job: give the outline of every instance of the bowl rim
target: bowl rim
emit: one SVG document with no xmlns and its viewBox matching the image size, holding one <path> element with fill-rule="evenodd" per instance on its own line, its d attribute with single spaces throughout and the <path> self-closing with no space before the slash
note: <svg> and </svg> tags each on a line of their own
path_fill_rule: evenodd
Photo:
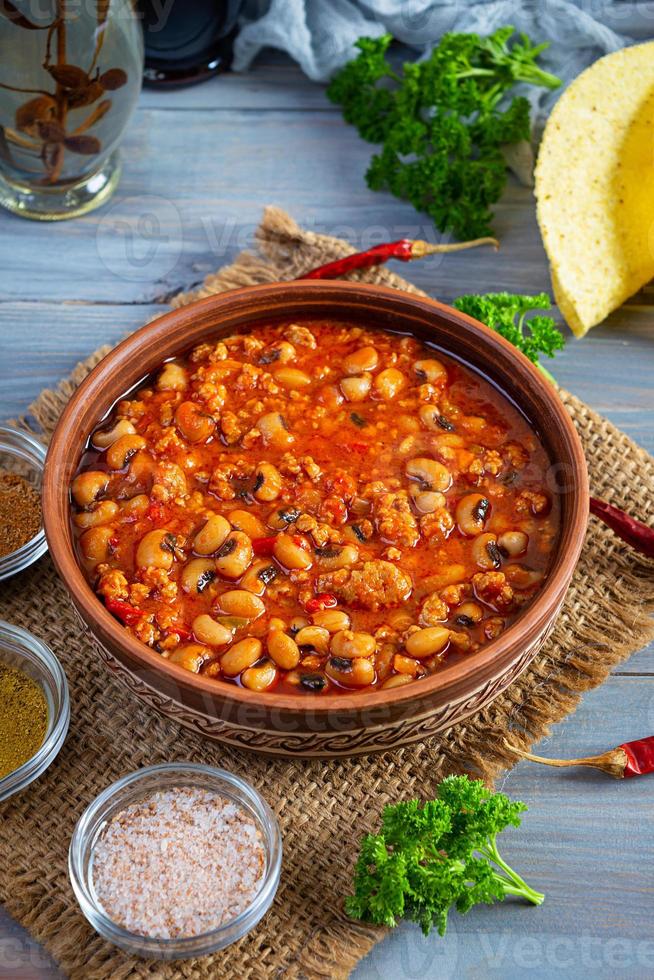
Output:
<svg viewBox="0 0 654 980">
<path fill-rule="evenodd" d="M 531 637 L 543 631 L 565 593 L 584 540 L 588 516 L 589 486 L 584 454 L 577 431 L 554 385 L 514 346 L 484 324 L 446 304 L 432 298 L 379 285 L 339 280 L 296 280 L 261 284 L 234 289 L 173 309 L 135 331 L 116 346 L 90 372 L 71 397 L 58 422 L 49 445 L 43 484 L 43 514 L 45 531 L 53 560 L 69 592 L 83 611 L 84 620 L 99 624 L 104 634 L 142 668 L 164 673 L 172 682 L 205 695 L 221 696 L 237 705 L 256 706 L 320 717 L 338 710 L 370 709 L 406 704 L 438 692 L 461 687 L 475 674 L 481 679 L 492 675 L 492 666 L 509 658 L 517 633 Z M 196 675 L 165 659 L 128 633 L 106 609 L 88 583 L 72 549 L 63 546 L 64 538 L 57 535 L 56 502 L 63 492 L 68 500 L 69 490 L 55 480 L 48 463 L 60 453 L 66 454 L 67 430 L 82 403 L 111 362 L 137 358 L 142 339 L 152 333 L 210 311 L 218 312 L 259 300 L 286 290 L 290 302 L 295 294 L 309 302 L 313 293 L 317 318 L 319 305 L 328 305 L 322 293 L 332 294 L 334 300 L 381 299 L 474 328 L 486 345 L 503 352 L 505 359 L 518 361 L 542 400 L 546 402 L 567 436 L 575 488 L 568 537 L 564 549 L 559 551 L 541 592 L 510 627 L 476 653 L 421 679 L 419 683 L 364 693 L 346 692 L 313 697 L 253 692 L 239 686 Z M 251 322 L 266 318 L 266 313 L 252 308 Z M 503 393 L 491 373 L 485 376 Z M 484 376 L 478 365 L 470 364 L 471 369 Z M 314 314 L 302 313 L 305 320 Z"/>
<path fill-rule="evenodd" d="M 136 955 L 181 959 L 206 955 L 230 945 L 254 929 L 273 903 L 279 885 L 283 856 L 283 843 L 279 821 L 265 798 L 250 782 L 233 772 L 206 764 L 180 761 L 154 764 L 130 772 L 108 785 L 90 801 L 75 824 L 68 848 L 68 871 L 70 883 L 81 910 L 89 922 L 103 937 Z M 202 777 L 212 782 L 212 792 L 228 797 L 230 790 L 240 791 L 247 800 L 247 805 L 241 801 L 237 804 L 252 813 L 264 837 L 263 845 L 266 856 L 266 869 L 259 888 L 251 902 L 242 912 L 218 926 L 197 935 L 168 938 L 142 935 L 126 929 L 109 916 L 98 899 L 92 884 L 92 874 L 84 875 L 83 865 L 87 851 L 93 852 L 101 834 L 114 801 L 123 790 L 132 790 L 138 799 L 140 783 L 152 783 L 139 795 L 146 796 L 163 790 L 156 780 L 172 776 L 167 788 L 173 788 L 177 776 L 180 785 L 202 786 Z M 124 807 L 129 806 L 131 801 L 125 800 Z"/>
</svg>

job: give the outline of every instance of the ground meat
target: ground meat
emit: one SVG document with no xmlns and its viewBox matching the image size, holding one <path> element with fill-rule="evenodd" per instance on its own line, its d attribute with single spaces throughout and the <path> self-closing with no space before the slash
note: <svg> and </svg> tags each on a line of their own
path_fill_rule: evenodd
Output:
<svg viewBox="0 0 654 980">
<path fill-rule="evenodd" d="M 516 501 L 515 509 L 518 514 L 526 514 L 541 515 L 546 513 L 549 509 L 550 503 L 548 498 L 544 493 L 526 490 L 519 495 Z"/>
<path fill-rule="evenodd" d="M 395 606 L 408 599 L 412 590 L 412 582 L 410 576 L 401 569 L 386 561 L 380 560 L 366 561 L 361 568 L 343 569 L 317 577 L 316 591 L 333 593 L 346 603 L 374 610 L 384 607 Z"/>
<path fill-rule="evenodd" d="M 480 600 L 499 609 L 506 609 L 512 604 L 514 595 L 513 590 L 507 582 L 505 575 L 501 572 L 492 572 L 478 573 L 473 576 L 472 582 L 475 593 Z"/>
<path fill-rule="evenodd" d="M 438 543 L 444 543 L 454 526 L 454 519 L 446 507 L 442 507 L 430 514 L 423 515 L 420 520 L 420 527 L 422 534 L 428 541 Z"/>
<path fill-rule="evenodd" d="M 314 336 L 308 328 L 295 324 L 291 324 L 284 332 L 285 338 L 295 345 L 307 347 L 311 349 L 316 349 L 317 344 Z"/>
<path fill-rule="evenodd" d="M 103 572 L 100 577 L 96 591 L 107 599 L 112 600 L 126 600 L 128 597 L 128 582 L 124 573 L 116 569 L 112 569 Z"/>
<path fill-rule="evenodd" d="M 416 519 L 412 512 L 407 491 L 400 491 L 396 493 L 379 493 L 373 499 L 373 512 L 374 520 L 378 533 L 387 541 L 406 547 L 414 547 L 419 539 L 419 534 Z"/>
<path fill-rule="evenodd" d="M 424 626 L 434 626 L 446 621 L 449 615 L 449 609 L 447 604 L 435 591 L 425 598 L 421 608 L 420 617 L 420 624 Z"/>
</svg>

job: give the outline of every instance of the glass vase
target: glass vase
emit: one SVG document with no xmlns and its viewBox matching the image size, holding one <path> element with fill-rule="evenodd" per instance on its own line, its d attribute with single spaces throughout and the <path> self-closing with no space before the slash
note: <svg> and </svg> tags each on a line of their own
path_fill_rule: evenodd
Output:
<svg viewBox="0 0 654 980">
<path fill-rule="evenodd" d="M 118 184 L 120 169 L 118 146 L 135 107 L 141 86 L 143 66 L 142 27 L 131 0 L 1 0 L 0 5 L 0 204 L 19 215 L 39 220 L 59 220 L 84 214 L 106 202 Z"/>
</svg>

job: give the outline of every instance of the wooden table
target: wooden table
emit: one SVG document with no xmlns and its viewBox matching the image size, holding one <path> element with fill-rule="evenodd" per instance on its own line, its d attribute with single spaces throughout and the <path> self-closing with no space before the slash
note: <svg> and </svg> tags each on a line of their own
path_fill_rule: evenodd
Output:
<svg viewBox="0 0 654 980">
<path fill-rule="evenodd" d="M 230 76 L 175 93 L 145 92 L 124 144 L 124 177 L 111 204 L 84 219 L 47 226 L 0 213 L 0 420 L 21 414 L 43 387 L 53 385 L 89 353 L 164 310 L 167 297 L 196 283 L 249 244 L 265 203 L 279 204 L 304 225 L 347 238 L 360 247 L 403 236 L 434 238 L 428 220 L 392 197 L 367 191 L 363 175 L 370 152 L 327 101 L 322 88 L 307 81 L 295 67 L 271 58 L 244 76 Z M 523 762 L 504 778 L 501 787 L 531 806 L 520 831 L 505 834 L 504 856 L 548 897 L 539 911 L 516 904 L 474 910 L 467 918 L 452 917 L 447 939 L 423 939 L 417 928 L 402 927 L 378 946 L 354 973 L 355 980 L 466 977 L 654 977 L 653 778 L 622 784 L 589 772 L 555 772 Z M 654 316 L 647 290 L 583 342 L 571 341 L 552 369 L 558 380 L 654 452 Z M 499 255 L 484 250 L 416 263 L 406 271 L 415 283 L 446 302 L 461 293 L 503 289 L 531 293 L 549 289 L 547 267 L 536 225 L 531 191 L 511 185 L 496 212 L 496 231 L 503 243 Z M 544 754 L 576 757 L 654 732 L 654 648 L 649 647 L 618 669 L 601 688 L 587 695 L 576 714 L 555 729 Z M 60 974 L 4 918 L 0 919 L 0 977 L 52 977 Z"/>
</svg>

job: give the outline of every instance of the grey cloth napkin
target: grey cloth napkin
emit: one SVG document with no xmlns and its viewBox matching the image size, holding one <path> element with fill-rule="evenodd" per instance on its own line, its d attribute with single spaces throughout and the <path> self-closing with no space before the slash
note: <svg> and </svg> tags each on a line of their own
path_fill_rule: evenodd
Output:
<svg viewBox="0 0 654 980">
<path fill-rule="evenodd" d="M 324 81 L 355 55 L 354 42 L 361 36 L 375 37 L 387 33 L 421 53 L 428 53 L 444 32 L 452 31 L 488 33 L 509 23 L 529 35 L 535 43 L 549 40 L 552 45 L 543 57 L 543 65 L 567 82 L 597 58 L 635 41 L 654 37 L 654 2 L 629 2 L 623 0 L 463 0 L 280 0 L 246 0 L 240 32 L 235 43 L 234 69 L 245 70 L 263 47 L 272 47 L 286 51 L 312 80 Z M 533 89 L 527 94 L 537 112 L 548 111 L 560 92 L 546 92 Z"/>
</svg>

